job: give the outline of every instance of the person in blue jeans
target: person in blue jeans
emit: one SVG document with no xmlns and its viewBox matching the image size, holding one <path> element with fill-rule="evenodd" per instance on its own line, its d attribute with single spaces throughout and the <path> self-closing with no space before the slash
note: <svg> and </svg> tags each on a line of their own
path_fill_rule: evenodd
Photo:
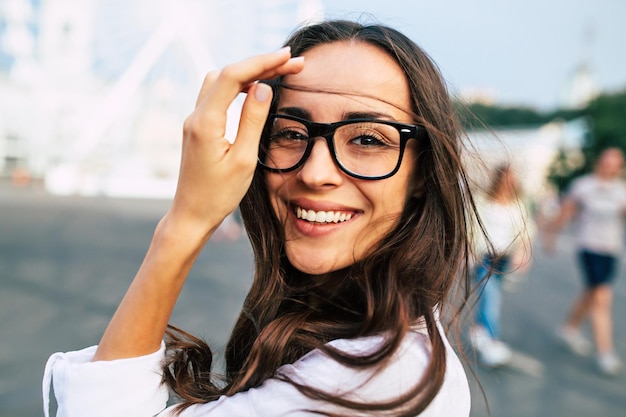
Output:
<svg viewBox="0 0 626 417">
<path fill-rule="evenodd" d="M 498 166 L 495 170 L 491 183 L 485 195 L 477 198 L 476 203 L 482 226 L 489 240 L 480 239 L 475 242 L 475 253 L 478 260 L 474 269 L 474 290 L 477 297 L 474 318 L 474 324 L 470 330 L 470 339 L 481 363 L 488 366 L 499 366 L 504 364 L 511 358 L 511 350 L 501 339 L 501 328 L 500 321 L 502 302 L 502 285 L 505 274 L 528 267 L 530 259 L 530 237 L 534 227 L 520 197 L 520 189 L 516 175 L 509 163 Z"/>
<path fill-rule="evenodd" d="M 502 283 L 505 274 L 510 263 L 510 256 L 505 256 L 485 255 L 480 264 L 476 267 L 475 278 L 475 282 L 479 287 L 480 295 L 476 311 L 475 318 L 476 325 L 483 327 L 491 338 L 498 340 L 500 339 L 500 314 L 502 302 Z"/>
</svg>

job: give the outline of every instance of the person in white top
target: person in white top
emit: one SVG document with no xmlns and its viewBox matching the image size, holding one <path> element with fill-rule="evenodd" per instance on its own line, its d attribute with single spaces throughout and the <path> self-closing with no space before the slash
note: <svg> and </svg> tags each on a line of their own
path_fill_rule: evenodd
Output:
<svg viewBox="0 0 626 417">
<path fill-rule="evenodd" d="M 476 204 L 482 225 L 489 239 L 488 241 L 479 235 L 475 243 L 475 251 L 478 257 L 474 271 L 475 291 L 478 298 L 475 307 L 475 323 L 470 330 L 470 340 L 478 354 L 479 361 L 487 366 L 498 366 L 506 364 L 512 356 L 512 351 L 501 339 L 501 328 L 500 324 L 503 280 L 506 274 L 514 272 L 522 272 L 529 268 L 531 256 L 531 238 L 534 232 L 534 224 L 523 202 L 517 174 L 509 163 L 503 163 L 494 168 L 489 187 L 485 193 L 476 197 Z"/>
<path fill-rule="evenodd" d="M 44 372 L 43 393 L 47 415 L 51 380 L 58 405 L 57 416 L 235 416 L 378 415 L 469 416 L 470 406 L 469 386 L 462 365 L 447 339 L 440 318 L 452 316 L 451 290 L 470 278 L 464 268 L 469 251 L 468 225 L 473 223 L 473 211 L 460 155 L 460 130 L 444 82 L 433 62 L 417 45 L 396 30 L 377 24 L 367 25 L 346 21 L 327 21 L 300 28 L 279 51 L 250 58 L 207 75 L 193 112 L 184 123 L 182 159 L 178 187 L 170 209 L 158 224 L 144 261 L 97 347 L 51 355 Z M 238 206 L 254 252 L 256 269 L 253 282 L 227 346 L 225 375 L 214 373 L 210 348 L 202 341 L 167 323 L 195 258 L 224 219 Z M 227 108 L 240 92 L 247 94 L 235 140 L 224 138 Z M 169 392 L 173 392 L 179 401 L 168 408 Z"/>
<path fill-rule="evenodd" d="M 575 353 L 583 356 L 591 353 L 591 345 L 579 330 L 586 317 L 590 317 L 596 349 L 599 370 L 608 375 L 616 375 L 624 366 L 614 350 L 611 312 L 613 293 L 612 285 L 618 260 L 622 254 L 624 246 L 624 233 L 626 210 L 626 183 L 621 178 L 624 162 L 623 152 L 617 148 L 608 148 L 601 153 L 595 165 L 594 172 L 574 180 L 562 204 L 560 212 L 550 226 L 551 232 L 557 232 L 573 219 L 577 219 L 577 238 L 579 250 L 579 260 L 585 280 L 585 286 L 579 297 L 575 300 L 564 324 L 556 335 Z M 547 240 L 549 250 L 554 246 L 553 233 Z"/>
</svg>

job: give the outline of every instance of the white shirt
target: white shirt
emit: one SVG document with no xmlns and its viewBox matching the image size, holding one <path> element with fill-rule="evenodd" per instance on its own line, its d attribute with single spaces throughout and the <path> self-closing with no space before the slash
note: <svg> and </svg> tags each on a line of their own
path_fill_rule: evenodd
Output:
<svg viewBox="0 0 626 417">
<path fill-rule="evenodd" d="M 614 255 L 619 255 L 624 245 L 624 213 L 626 209 L 626 184 L 621 180 L 617 179 L 608 181 L 602 180 L 594 175 L 588 175 L 579 178 L 573 182 L 568 196 L 575 201 L 578 208 L 578 243 L 580 247 L 599 253 L 604 253 Z"/>
<path fill-rule="evenodd" d="M 161 349 L 152 354 L 135 358 L 107 361 L 90 362 L 96 350 L 95 346 L 80 351 L 53 354 L 48 361 L 44 375 L 43 390 L 45 415 L 48 416 L 50 383 L 52 377 L 58 405 L 57 417 L 147 417 L 152 416 L 173 417 L 173 407 L 167 408 L 168 390 L 161 383 L 161 363 L 164 357 L 164 344 Z M 389 400 L 413 388 L 421 378 L 430 360 L 430 343 L 425 329 L 416 329 L 408 333 L 398 350 L 384 368 L 377 373 L 372 370 L 359 370 L 345 367 L 316 349 L 294 363 L 280 367 L 278 371 L 298 382 L 354 400 L 373 402 Z M 306 410 L 337 410 L 335 406 L 306 397 L 290 384 L 271 377 L 258 387 L 202 405 L 195 405 L 182 412 L 181 417 L 217 417 L 248 416 L 252 417 L 299 416 L 319 416 Z M 462 364 L 443 335 L 446 348 L 447 364 L 444 383 L 436 397 L 421 416 L 468 417 L 470 409 L 469 387 Z M 376 348 L 382 340 L 382 335 L 353 339 L 341 339 L 330 342 L 332 346 L 354 354 L 364 353 Z"/>
<path fill-rule="evenodd" d="M 521 246 L 528 247 L 531 238 L 534 232 L 534 224 L 524 204 L 519 200 L 515 200 L 508 203 L 503 203 L 494 201 L 484 196 L 478 196 L 476 199 L 476 207 L 487 236 L 496 253 L 501 254 L 510 254 Z M 474 244 L 477 254 L 481 255 L 487 252 L 488 248 L 485 238 L 476 225 L 474 232 L 477 234 Z"/>
</svg>

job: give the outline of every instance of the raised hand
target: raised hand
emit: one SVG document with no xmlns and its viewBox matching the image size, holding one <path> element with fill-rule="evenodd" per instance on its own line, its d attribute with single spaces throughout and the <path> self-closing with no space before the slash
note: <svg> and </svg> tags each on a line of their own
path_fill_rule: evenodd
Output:
<svg viewBox="0 0 626 417">
<path fill-rule="evenodd" d="M 142 355 L 156 351 L 163 337 L 166 326 L 189 271 L 206 241 L 224 219 L 238 204 L 250 185 L 256 164 L 260 135 L 270 107 L 272 91 L 270 87 L 256 81 L 301 71 L 304 65 L 303 58 L 291 58 L 288 48 L 273 53 L 257 56 L 229 66 L 219 71 L 208 74 L 201 89 L 195 109 L 185 122 L 181 166 L 177 191 L 171 208 L 158 225 L 145 258 L 135 278 L 102 337 L 93 360 L 109 360 Z M 232 143 L 225 138 L 227 109 L 240 92 L 247 92 L 236 137 Z"/>
<path fill-rule="evenodd" d="M 284 48 L 277 52 L 254 57 L 208 74 L 201 89 L 195 109 L 185 122 L 181 168 L 176 195 L 171 209 L 167 217 L 169 221 L 180 221 L 198 231 L 205 238 L 212 233 L 226 216 L 235 209 L 250 185 L 256 164 L 258 145 L 263 126 L 269 110 L 272 92 L 270 86 L 255 82 L 261 79 L 270 79 L 280 75 L 298 72 L 303 68 L 303 58 L 291 58 L 289 48 Z M 227 109 L 241 91 L 248 93 L 243 106 L 238 132 L 234 141 L 225 138 Z"/>
</svg>

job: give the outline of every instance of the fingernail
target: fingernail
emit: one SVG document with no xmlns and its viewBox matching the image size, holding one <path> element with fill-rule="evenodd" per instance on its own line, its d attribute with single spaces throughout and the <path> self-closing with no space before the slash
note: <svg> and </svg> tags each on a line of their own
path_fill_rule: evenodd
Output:
<svg viewBox="0 0 626 417">
<path fill-rule="evenodd" d="M 276 52 L 277 54 L 281 54 L 287 52 L 289 52 L 290 54 L 291 48 L 290 46 L 286 46 L 284 47 L 283 47 Z"/>
<path fill-rule="evenodd" d="M 268 100 L 271 94 L 271 87 L 266 84 L 262 83 L 257 83 L 255 89 L 254 95 L 257 101 L 262 102 L 264 102 Z"/>
</svg>

